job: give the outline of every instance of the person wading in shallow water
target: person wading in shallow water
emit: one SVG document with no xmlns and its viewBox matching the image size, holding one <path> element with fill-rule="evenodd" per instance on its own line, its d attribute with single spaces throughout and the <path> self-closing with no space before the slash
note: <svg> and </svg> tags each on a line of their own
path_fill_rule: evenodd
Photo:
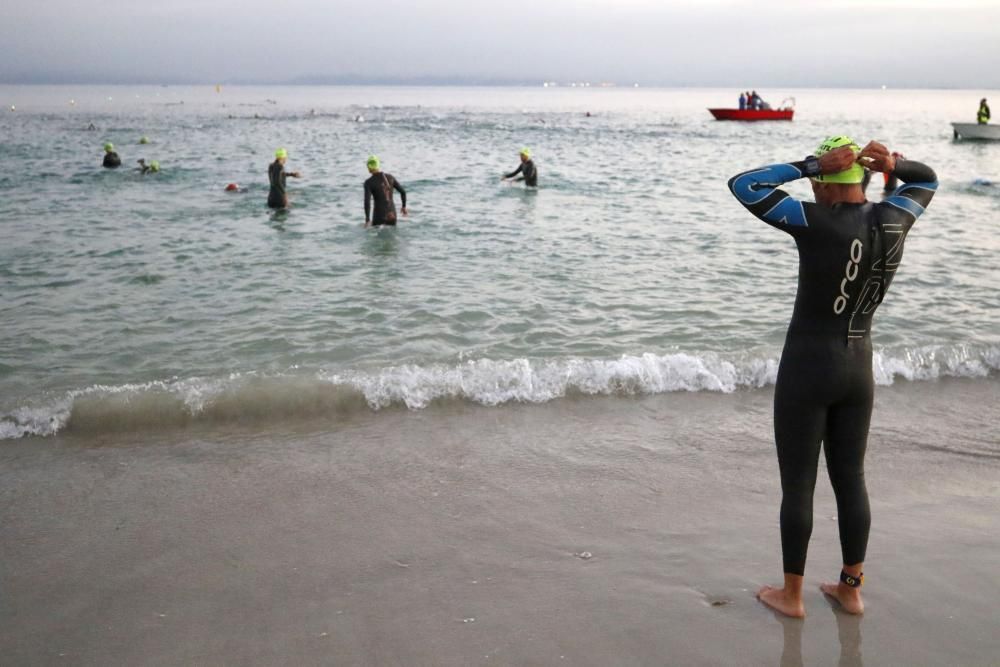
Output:
<svg viewBox="0 0 1000 667">
<path fill-rule="evenodd" d="M 525 185 L 531 187 L 537 187 L 538 171 L 531 157 L 531 151 L 527 148 L 522 148 L 519 154 L 520 159 L 520 163 L 516 170 L 503 176 L 500 180 L 505 180 L 512 179 L 520 173 L 522 177 L 514 179 L 518 181 L 524 181 Z"/>
<path fill-rule="evenodd" d="M 298 171 L 290 172 L 285 172 L 284 165 L 286 164 L 288 155 L 286 149 L 280 148 L 275 151 L 275 160 L 269 166 L 268 172 L 270 188 L 267 203 L 269 208 L 276 209 L 283 209 L 288 208 L 289 204 L 286 188 L 286 176 L 290 176 L 294 178 L 300 178 L 300 174 Z"/>
<path fill-rule="evenodd" d="M 805 616 L 802 591 L 807 549 L 812 529 L 814 492 L 821 441 L 837 503 L 843 567 L 839 583 L 822 584 L 821 590 L 838 601 L 849 613 L 862 614 L 861 586 L 870 525 L 870 511 L 864 476 L 864 459 L 873 401 L 871 321 L 901 262 L 904 239 L 933 196 L 937 187 L 936 175 L 929 167 L 914 161 L 897 159 L 878 142 L 870 142 L 862 151 L 849 137 L 831 137 L 803 161 L 762 167 L 736 175 L 729 182 L 730 191 L 754 216 L 794 237 L 799 253 L 798 286 L 794 309 L 781 356 L 774 397 L 774 428 L 782 490 L 780 522 L 784 572 L 783 588 L 765 586 L 757 593 L 761 602 L 792 618 Z M 895 176 L 905 184 L 879 204 L 867 202 L 861 185 L 864 175 L 863 163 L 870 170 Z M 811 178 L 816 202 L 799 202 L 776 186 L 805 177 Z"/>
<path fill-rule="evenodd" d="M 391 175 L 381 171 L 379 158 L 371 155 L 366 162 L 370 176 L 364 183 L 364 193 L 365 227 L 373 226 L 377 227 L 386 225 L 395 227 L 397 220 L 393 190 L 399 191 L 401 198 L 401 211 L 404 216 L 408 215 L 406 191 L 398 181 Z M 371 204 L 374 199 L 374 212 L 371 211 Z"/>
</svg>

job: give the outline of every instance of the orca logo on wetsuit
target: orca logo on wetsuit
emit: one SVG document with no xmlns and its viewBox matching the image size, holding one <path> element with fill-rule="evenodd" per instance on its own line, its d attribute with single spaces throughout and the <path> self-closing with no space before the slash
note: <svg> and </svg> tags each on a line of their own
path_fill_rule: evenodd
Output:
<svg viewBox="0 0 1000 667">
<path fill-rule="evenodd" d="M 858 276 L 863 247 L 860 239 L 856 239 L 851 243 L 850 254 L 850 258 L 845 269 L 845 276 L 842 280 L 840 286 L 840 294 L 835 299 L 833 303 L 833 312 L 838 315 L 844 312 L 850 298 L 846 290 L 847 284 L 854 281 Z"/>
</svg>

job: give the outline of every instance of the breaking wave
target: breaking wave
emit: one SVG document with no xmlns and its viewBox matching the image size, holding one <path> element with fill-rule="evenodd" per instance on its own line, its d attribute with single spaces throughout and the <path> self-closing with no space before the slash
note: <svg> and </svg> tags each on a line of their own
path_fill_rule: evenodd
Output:
<svg viewBox="0 0 1000 667">
<path fill-rule="evenodd" d="M 396 406 L 417 410 L 442 401 L 465 401 L 490 407 L 513 403 L 541 403 L 573 395 L 639 395 L 686 391 L 727 393 L 774 384 L 779 359 L 681 353 L 628 355 L 616 359 L 512 360 L 478 359 L 450 365 L 401 365 L 369 371 L 298 371 L 274 375 L 236 374 L 223 378 L 191 378 L 109 386 L 95 385 L 33 400 L 0 415 L 0 439 L 53 435 L 62 431 L 86 433 L 151 430 L 181 427 L 196 423 L 269 422 L 320 417 L 334 418 Z M 949 377 L 986 377 L 1000 370 L 1000 345 L 943 345 L 914 348 L 884 349 L 876 352 L 873 365 L 876 383 L 890 386 L 896 379 L 923 381 Z"/>
</svg>

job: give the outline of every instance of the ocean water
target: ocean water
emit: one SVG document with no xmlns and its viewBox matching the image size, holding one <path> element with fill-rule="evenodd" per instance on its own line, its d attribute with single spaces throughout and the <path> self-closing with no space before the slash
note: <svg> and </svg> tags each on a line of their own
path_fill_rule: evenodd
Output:
<svg viewBox="0 0 1000 667">
<path fill-rule="evenodd" d="M 829 133 L 878 140 L 937 169 L 939 192 L 909 237 L 902 268 L 875 320 L 876 378 L 881 385 L 961 376 L 997 380 L 1000 367 L 1000 269 L 1000 145 L 953 141 L 949 121 L 970 120 L 986 91 L 822 90 L 763 91 L 772 104 L 794 95 L 798 108 L 793 123 L 716 123 L 705 107 L 735 105 L 736 90 L 272 87 L 0 87 L 0 231 L 0 438 L 52 435 L 63 430 L 161 429 L 197 422 L 287 420 L 455 400 L 490 405 L 548 401 L 568 395 L 746 391 L 772 384 L 794 298 L 797 258 L 791 238 L 754 219 L 729 195 L 725 181 L 734 173 L 762 164 L 800 159 Z M 370 152 L 407 188 L 411 215 L 392 233 L 363 230 L 362 185 Z M 276 215 L 266 209 L 267 166 L 277 146 L 285 146 L 302 180 L 289 179 L 291 212 Z M 541 177 L 537 192 L 498 181 L 514 168 L 520 146 L 531 146 Z M 114 141 L 126 167 L 112 172 L 100 167 L 103 142 Z M 131 168 L 139 157 L 161 161 L 163 173 L 143 177 Z M 807 198 L 808 184 L 794 183 L 788 190 Z M 226 193 L 230 181 L 247 191 Z M 880 196 L 877 177 L 868 196 Z"/>
</svg>

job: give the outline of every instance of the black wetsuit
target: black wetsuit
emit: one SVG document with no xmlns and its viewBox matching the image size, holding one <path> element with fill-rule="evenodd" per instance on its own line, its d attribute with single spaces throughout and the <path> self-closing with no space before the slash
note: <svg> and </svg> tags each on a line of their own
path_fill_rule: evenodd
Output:
<svg viewBox="0 0 1000 667">
<path fill-rule="evenodd" d="M 937 186 L 934 171 L 918 162 L 898 160 L 893 174 L 905 184 L 881 203 L 840 204 L 830 207 L 796 200 L 775 186 L 804 177 L 805 162 L 773 165 L 738 174 L 729 181 L 730 190 L 749 211 L 765 222 L 790 234 L 795 239 L 799 255 L 798 291 L 779 366 L 774 402 L 774 427 L 783 494 L 780 519 L 785 573 L 803 575 L 813 516 L 812 502 L 821 440 L 837 502 L 843 562 L 851 566 L 864 561 L 871 520 L 863 466 L 873 399 L 872 352 L 870 333 L 872 317 L 899 266 L 906 234 L 931 200 Z"/>
<path fill-rule="evenodd" d="M 522 178 L 516 180 L 523 180 L 527 186 L 537 187 L 537 180 L 538 176 L 536 167 L 531 159 L 521 162 L 516 170 L 504 176 L 504 178 L 512 178 L 520 173 L 523 174 Z"/>
<path fill-rule="evenodd" d="M 406 192 L 399 182 L 391 175 L 383 172 L 377 172 L 364 182 L 364 203 L 366 223 L 370 221 L 374 226 L 387 225 L 395 225 L 397 221 L 397 215 L 393 197 L 393 189 L 400 191 L 402 208 L 406 209 Z M 374 212 L 371 211 L 371 206 L 374 199 Z"/>
<path fill-rule="evenodd" d="M 103 161 L 103 167 L 108 168 L 117 168 L 121 166 L 121 160 L 118 154 L 114 151 L 110 151 L 105 153 Z"/>
<path fill-rule="evenodd" d="M 277 209 L 286 208 L 288 204 L 286 189 L 286 182 L 287 176 L 284 170 L 284 167 L 277 159 L 269 165 L 268 171 L 270 187 L 267 204 L 269 208 Z"/>
</svg>

